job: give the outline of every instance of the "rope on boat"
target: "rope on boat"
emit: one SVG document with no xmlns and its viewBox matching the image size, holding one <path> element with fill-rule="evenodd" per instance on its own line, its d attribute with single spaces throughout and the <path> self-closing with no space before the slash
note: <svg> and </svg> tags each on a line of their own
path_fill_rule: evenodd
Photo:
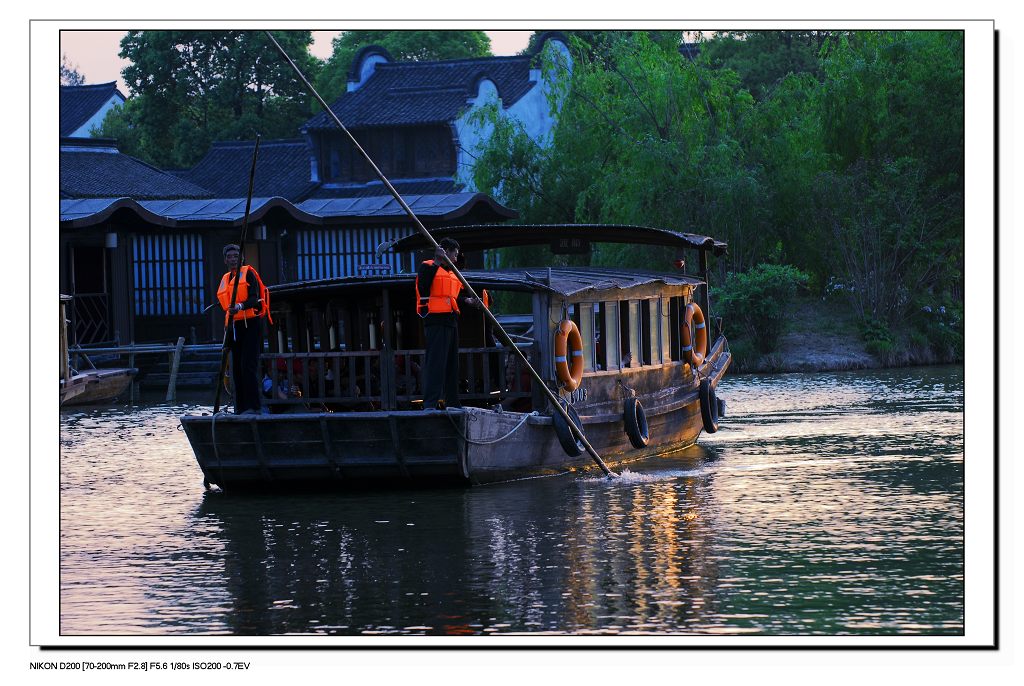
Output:
<svg viewBox="0 0 1024 686">
<path fill-rule="evenodd" d="M 211 421 L 211 437 L 213 448 L 218 470 L 223 479 L 223 470 L 216 439 L 216 420 L 218 416 L 223 413 L 217 412 L 212 414 Z M 204 479 L 204 485 L 208 486 L 208 481 Z"/>
<path fill-rule="evenodd" d="M 477 445 L 486 445 L 498 443 L 508 438 L 520 428 L 527 420 L 531 416 L 538 416 L 540 412 L 536 411 L 525 414 L 515 427 L 505 434 L 505 435 L 493 440 L 479 441 L 471 439 L 463 433 L 450 412 L 450 408 L 445 408 L 445 412 L 456 431 L 462 439 L 469 443 Z M 474 415 L 470 415 L 469 421 L 478 421 L 478 417 Z"/>
</svg>

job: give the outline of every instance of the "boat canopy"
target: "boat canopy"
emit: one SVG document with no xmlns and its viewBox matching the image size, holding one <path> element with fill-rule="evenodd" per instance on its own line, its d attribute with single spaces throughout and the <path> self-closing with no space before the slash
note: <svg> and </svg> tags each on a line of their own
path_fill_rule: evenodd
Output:
<svg viewBox="0 0 1024 686">
<path fill-rule="evenodd" d="M 555 224 L 533 225 L 494 224 L 455 226 L 433 229 L 432 233 L 436 240 L 447 237 L 456 239 L 463 250 L 476 250 L 531 245 L 563 243 L 567 241 L 577 241 L 585 243 L 623 243 L 673 246 L 689 249 L 712 250 L 716 256 L 727 252 L 727 244 L 706 236 L 663 229 L 640 226 L 600 224 Z M 426 249 L 429 244 L 421 234 L 414 233 L 395 242 L 392 247 L 400 253 Z"/>
<path fill-rule="evenodd" d="M 700 286 L 705 282 L 689 275 L 611 268 L 594 267 L 580 268 L 554 267 L 504 270 L 462 270 L 463 276 L 476 288 L 529 292 L 539 291 L 571 297 L 590 291 L 597 292 L 617 289 L 622 290 L 648 285 L 681 286 Z M 274 295 L 287 298 L 292 295 L 328 297 L 334 293 L 399 285 L 411 286 L 416 274 L 405 273 L 394 275 L 356 276 L 290 283 L 271 286 L 270 290 Z"/>
</svg>

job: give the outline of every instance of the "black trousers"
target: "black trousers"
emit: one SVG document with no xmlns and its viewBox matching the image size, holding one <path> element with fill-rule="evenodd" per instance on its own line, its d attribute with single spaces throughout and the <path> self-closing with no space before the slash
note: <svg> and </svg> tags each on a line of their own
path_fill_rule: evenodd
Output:
<svg viewBox="0 0 1024 686">
<path fill-rule="evenodd" d="M 240 414 L 248 410 L 259 413 L 261 409 L 261 376 L 259 372 L 259 362 L 262 346 L 262 318 L 253 318 L 246 320 L 239 320 L 230 324 L 227 339 L 231 353 L 232 375 L 235 392 L 234 399 L 235 413 Z"/>
<path fill-rule="evenodd" d="M 459 371 L 458 344 L 459 338 L 457 321 L 453 318 L 441 324 L 433 324 L 430 320 L 433 315 L 428 315 L 424 325 L 425 345 L 424 394 L 423 409 L 435 409 L 439 400 L 443 399 L 446 407 L 461 407 L 458 393 Z"/>
</svg>

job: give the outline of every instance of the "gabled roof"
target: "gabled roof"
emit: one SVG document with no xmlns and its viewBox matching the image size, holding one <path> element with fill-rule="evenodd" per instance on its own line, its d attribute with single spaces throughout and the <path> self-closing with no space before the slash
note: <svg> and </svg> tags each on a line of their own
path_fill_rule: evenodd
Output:
<svg viewBox="0 0 1024 686">
<path fill-rule="evenodd" d="M 111 97 L 116 94 L 124 101 L 126 97 L 117 89 L 116 82 L 79 86 L 60 86 L 60 137 L 69 136 L 96 114 Z"/>
<path fill-rule="evenodd" d="M 530 79 L 531 56 L 512 56 L 426 62 L 383 63 L 376 66 L 374 73 L 356 90 L 344 94 L 330 107 L 346 127 L 413 125 L 452 122 L 466 107 L 468 98 L 476 96 L 480 78 L 486 78 L 494 82 L 505 107 L 515 103 L 535 85 Z M 325 112 L 321 112 L 306 123 L 305 130 L 333 129 L 337 127 Z"/>
<path fill-rule="evenodd" d="M 280 196 L 293 201 L 300 199 L 316 185 L 311 180 L 310 154 L 303 139 L 285 139 L 260 142 L 254 181 L 254 195 L 258 197 Z M 217 197 L 243 197 L 247 195 L 254 141 L 236 142 L 215 142 L 205 156 L 192 169 L 172 172 L 175 176 L 209 190 Z"/>
<path fill-rule="evenodd" d="M 119 151 L 111 139 L 76 138 L 61 140 L 59 163 L 60 167 L 60 197 L 79 198 L 108 198 L 131 197 L 137 199 L 179 198 L 207 198 L 212 196 L 208 190 L 164 172 Z"/>
</svg>

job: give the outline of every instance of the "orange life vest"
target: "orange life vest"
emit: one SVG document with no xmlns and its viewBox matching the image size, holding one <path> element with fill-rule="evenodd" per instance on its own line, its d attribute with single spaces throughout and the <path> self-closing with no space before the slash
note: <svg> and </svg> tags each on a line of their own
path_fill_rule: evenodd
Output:
<svg viewBox="0 0 1024 686">
<path fill-rule="evenodd" d="M 234 314 L 235 321 L 258 317 L 267 316 L 269 323 L 273 323 L 270 317 L 269 292 L 256 270 L 248 265 L 243 265 L 239 271 L 241 275 L 235 300 L 236 303 L 243 303 L 249 298 L 249 286 L 246 276 L 247 270 L 252 271 L 258 284 L 259 294 L 259 302 L 256 308 L 246 308 Z M 218 300 L 225 311 L 225 326 L 230 321 L 228 310 L 231 305 L 231 297 L 234 286 L 234 279 L 230 271 L 222 277 L 217 293 Z"/>
<path fill-rule="evenodd" d="M 430 285 L 429 296 L 421 296 L 418 277 L 416 283 L 417 313 L 422 317 L 428 314 L 460 313 L 457 298 L 462 288 L 462 284 L 455 275 L 437 264 L 437 269 Z M 429 260 L 424 263 L 432 266 L 436 264 L 434 260 Z"/>
</svg>

